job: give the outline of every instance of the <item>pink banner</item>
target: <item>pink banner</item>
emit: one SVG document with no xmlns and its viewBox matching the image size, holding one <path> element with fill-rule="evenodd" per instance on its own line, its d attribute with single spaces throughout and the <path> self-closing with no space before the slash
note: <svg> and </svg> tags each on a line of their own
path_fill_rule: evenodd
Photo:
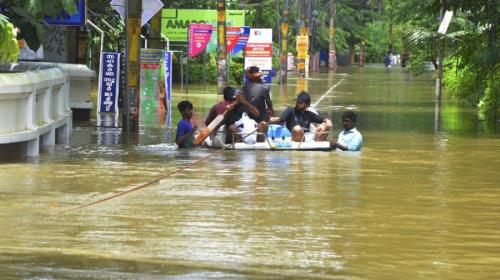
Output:
<svg viewBox="0 0 500 280">
<path fill-rule="evenodd" d="M 226 52 L 229 53 L 232 51 L 237 44 L 240 36 L 240 27 L 226 27 Z"/>
<path fill-rule="evenodd" d="M 208 43 L 210 39 L 212 32 L 213 28 L 211 24 L 189 24 L 189 57 L 191 58 L 199 54 L 204 50 Z"/>
</svg>

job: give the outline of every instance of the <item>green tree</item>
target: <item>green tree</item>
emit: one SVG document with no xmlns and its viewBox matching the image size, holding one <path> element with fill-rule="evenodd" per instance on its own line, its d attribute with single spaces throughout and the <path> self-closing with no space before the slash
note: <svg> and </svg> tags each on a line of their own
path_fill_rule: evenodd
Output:
<svg viewBox="0 0 500 280">
<path fill-rule="evenodd" d="M 12 62 L 16 60 L 19 52 L 18 44 L 16 38 L 16 32 L 13 25 L 8 20 L 8 18 L 0 14 L 0 64 Z"/>
<path fill-rule="evenodd" d="M 24 39 L 32 49 L 38 49 L 45 36 L 45 32 L 48 26 L 42 19 L 46 15 L 54 17 L 60 14 L 63 10 L 71 14 L 75 13 L 77 10 L 76 4 L 78 0 L 46 0 L 42 1 L 22 0 L 5 0 L 0 2 L 2 14 L 6 15 L 0 18 L 0 44 L 2 47 L 2 57 L 8 57 L 9 59 L 0 62 L 2 63 L 15 60 L 12 58 L 16 57 L 19 50 L 12 44 L 13 36 L 12 30 L 15 25 L 20 31 L 17 35 L 17 39 Z M 7 44 L 10 47 L 4 49 Z"/>
<path fill-rule="evenodd" d="M 498 41 L 498 22 L 497 18 L 499 7 L 494 0 L 479 0 L 475 1 L 457 0 L 450 0 L 446 1 L 432 0 L 419 1 L 413 0 L 405 0 L 402 5 L 402 10 L 398 11 L 400 23 L 407 30 L 405 38 L 411 53 L 411 66 L 415 69 L 420 69 L 423 61 L 431 61 L 435 64 L 437 55 L 436 51 L 438 40 L 444 40 L 445 46 L 444 83 L 454 97 L 472 102 L 478 105 L 482 114 L 487 117 L 494 117 L 499 110 L 499 92 L 498 79 L 500 75 Z M 447 34 L 443 36 L 436 33 L 440 22 L 436 18 L 439 14 L 440 6 L 455 13 Z M 408 8 L 412 8 L 412 13 L 406 12 Z"/>
</svg>

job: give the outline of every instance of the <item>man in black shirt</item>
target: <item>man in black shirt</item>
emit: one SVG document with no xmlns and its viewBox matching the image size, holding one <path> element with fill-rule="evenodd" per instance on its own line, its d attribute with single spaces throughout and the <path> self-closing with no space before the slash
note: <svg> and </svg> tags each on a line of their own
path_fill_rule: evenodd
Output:
<svg viewBox="0 0 500 280">
<path fill-rule="evenodd" d="M 317 124 L 315 132 L 315 141 L 322 141 L 326 140 L 328 133 L 332 128 L 332 124 L 330 120 L 322 117 L 315 113 L 307 110 L 310 105 L 311 100 L 309 94 L 303 90 L 296 98 L 295 108 L 287 107 L 280 117 L 272 117 L 270 123 L 282 123 L 284 122 L 292 134 L 292 141 L 304 141 L 304 134 L 310 131 L 310 124 Z"/>
<path fill-rule="evenodd" d="M 256 107 L 259 112 L 258 116 L 247 114 L 256 121 L 258 125 L 258 131 L 265 135 L 267 133 L 268 123 L 273 113 L 273 107 L 270 95 L 270 90 L 262 84 L 260 69 L 255 66 L 250 66 L 246 71 L 246 75 L 249 81 L 242 89 L 245 99 L 249 101 L 252 105 Z M 258 141 L 264 141 L 264 136 L 262 135 L 258 135 Z M 248 107 L 242 107 L 243 110 L 248 109 Z"/>
</svg>

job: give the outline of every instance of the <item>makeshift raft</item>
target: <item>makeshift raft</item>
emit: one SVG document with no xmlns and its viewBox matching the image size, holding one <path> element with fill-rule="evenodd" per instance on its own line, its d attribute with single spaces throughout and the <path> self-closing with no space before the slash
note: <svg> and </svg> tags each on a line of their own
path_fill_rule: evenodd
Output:
<svg viewBox="0 0 500 280">
<path fill-rule="evenodd" d="M 211 148 L 222 148 L 234 150 L 259 150 L 282 151 L 289 151 L 293 150 L 298 151 L 329 151 L 333 150 L 329 141 L 314 141 L 314 132 L 306 133 L 303 142 L 291 141 L 291 134 L 286 127 L 278 125 L 270 125 L 264 142 L 258 142 L 251 144 L 241 142 L 226 144 L 225 141 L 225 133 L 224 128 L 219 129 L 215 134 L 205 140 L 204 146 Z M 244 139 L 246 135 L 242 135 Z"/>
</svg>

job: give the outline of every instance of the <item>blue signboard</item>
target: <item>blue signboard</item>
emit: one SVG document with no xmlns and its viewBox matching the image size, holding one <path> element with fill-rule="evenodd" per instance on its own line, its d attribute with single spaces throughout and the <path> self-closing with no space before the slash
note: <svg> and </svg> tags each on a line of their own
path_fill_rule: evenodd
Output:
<svg viewBox="0 0 500 280">
<path fill-rule="evenodd" d="M 247 43 L 248 39 L 250 35 L 250 27 L 246 26 L 242 26 L 244 27 L 240 27 L 240 36 L 236 45 L 230 53 L 231 55 L 235 55 L 239 52 L 243 50 Z"/>
<path fill-rule="evenodd" d="M 169 127 L 171 123 L 172 113 L 171 107 L 172 79 L 172 58 L 173 52 L 171 51 L 166 51 L 165 54 L 164 62 L 165 66 L 165 94 L 167 111 L 167 115 L 166 119 L 167 127 Z"/>
<path fill-rule="evenodd" d="M 45 16 L 44 20 L 49 24 L 54 25 L 78 26 L 81 26 L 86 24 L 86 0 L 79 0 L 77 6 L 77 14 L 71 15 L 64 11 L 58 16 L 54 18 L 49 17 Z"/>
<path fill-rule="evenodd" d="M 98 113 L 118 113 L 118 93 L 120 81 L 120 53 L 103 52 L 101 56 L 101 60 L 99 80 L 98 97 Z"/>
</svg>

